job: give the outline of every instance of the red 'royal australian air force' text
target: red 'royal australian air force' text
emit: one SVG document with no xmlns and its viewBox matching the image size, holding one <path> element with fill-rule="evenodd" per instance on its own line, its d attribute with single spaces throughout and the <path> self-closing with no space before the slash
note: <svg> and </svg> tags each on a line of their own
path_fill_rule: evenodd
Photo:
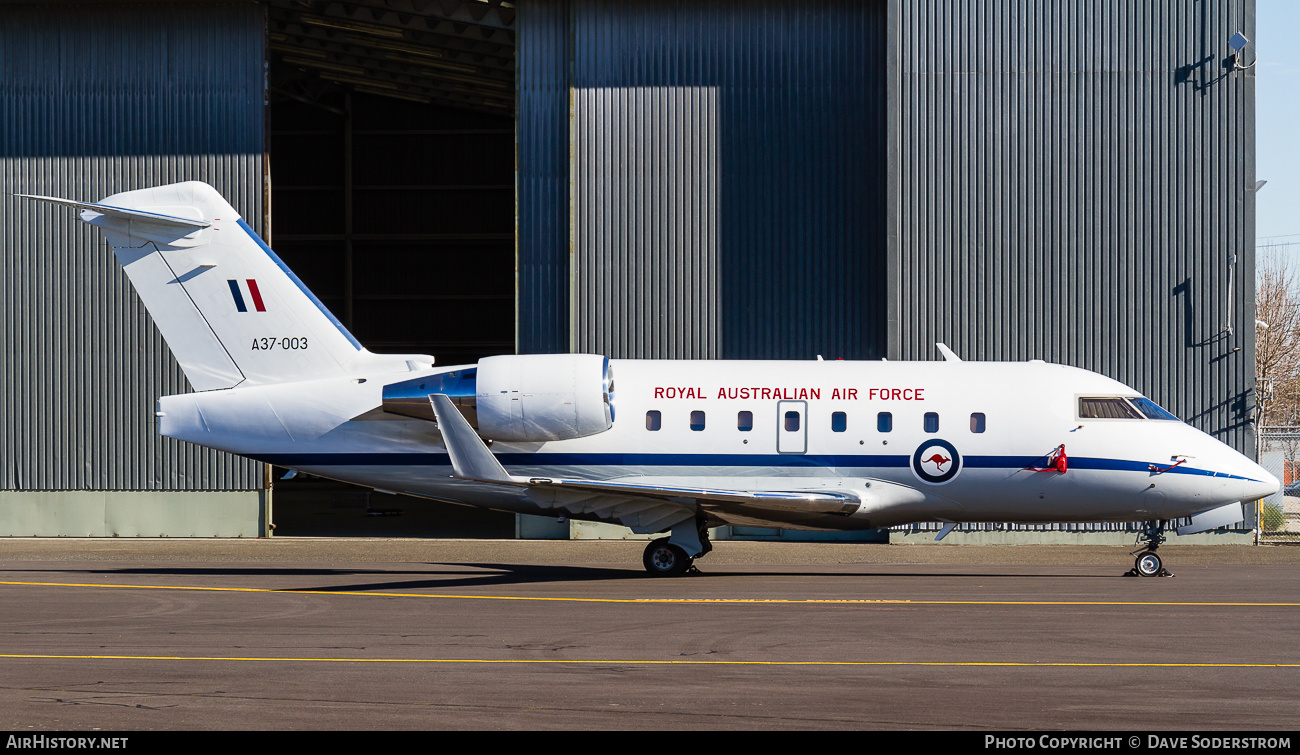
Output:
<svg viewBox="0 0 1300 755">
<path fill-rule="evenodd" d="M 719 387 L 714 395 L 717 399 L 768 400 L 821 400 L 824 388 L 800 387 L 788 387 Z M 924 388 L 836 388 L 829 389 L 829 400 L 918 401 L 925 401 Z M 710 392 L 701 387 L 655 386 L 653 395 L 654 399 L 708 399 Z"/>
</svg>

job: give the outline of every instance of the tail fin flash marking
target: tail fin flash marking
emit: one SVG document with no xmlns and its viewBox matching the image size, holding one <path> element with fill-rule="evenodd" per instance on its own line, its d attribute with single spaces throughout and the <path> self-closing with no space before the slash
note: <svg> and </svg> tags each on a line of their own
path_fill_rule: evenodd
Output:
<svg viewBox="0 0 1300 755">
<path fill-rule="evenodd" d="M 266 310 L 255 279 L 249 278 L 247 282 L 249 289 L 256 311 L 261 312 L 265 312 Z"/>
<path fill-rule="evenodd" d="M 231 292 L 238 312 L 246 312 L 247 309 L 238 284 L 238 280 L 230 279 L 228 283 Z"/>
</svg>

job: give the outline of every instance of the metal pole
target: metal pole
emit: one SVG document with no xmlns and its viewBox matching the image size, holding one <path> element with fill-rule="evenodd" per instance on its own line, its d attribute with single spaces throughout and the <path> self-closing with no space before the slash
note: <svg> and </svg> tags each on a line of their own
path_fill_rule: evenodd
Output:
<svg viewBox="0 0 1300 755">
<path fill-rule="evenodd" d="M 272 184 L 270 152 L 271 144 L 271 114 L 269 106 L 270 85 L 269 78 L 269 22 L 268 13 L 264 5 L 263 10 L 263 126 L 263 218 L 262 227 L 264 240 L 269 247 L 272 243 Z M 272 503 L 273 499 L 274 476 L 272 464 L 263 464 L 262 513 L 262 523 L 260 535 L 264 537 L 272 537 L 274 529 Z"/>
<path fill-rule="evenodd" d="M 344 324 L 351 331 L 354 326 L 354 266 L 353 233 L 353 112 L 352 93 L 348 91 L 345 95 L 344 147 L 344 255 L 345 259 L 344 282 Z"/>
</svg>

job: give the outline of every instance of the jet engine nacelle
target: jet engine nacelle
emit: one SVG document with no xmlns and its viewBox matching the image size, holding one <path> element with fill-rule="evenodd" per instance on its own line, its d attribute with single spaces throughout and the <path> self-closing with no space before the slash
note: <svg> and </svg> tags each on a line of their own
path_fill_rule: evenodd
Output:
<svg viewBox="0 0 1300 755">
<path fill-rule="evenodd" d="M 485 358 L 478 361 L 475 394 L 478 433 L 484 438 L 503 441 L 546 441 L 579 438 L 603 432 L 612 427 L 615 411 L 613 378 L 609 360 L 599 355 L 565 354 L 561 355 L 510 355 Z"/>
</svg>

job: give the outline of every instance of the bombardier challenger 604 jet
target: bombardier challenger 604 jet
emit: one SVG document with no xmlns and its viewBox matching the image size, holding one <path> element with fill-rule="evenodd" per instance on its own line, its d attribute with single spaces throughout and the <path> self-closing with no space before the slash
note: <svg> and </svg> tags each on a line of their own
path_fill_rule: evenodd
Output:
<svg viewBox="0 0 1300 755">
<path fill-rule="evenodd" d="M 81 219 L 101 229 L 195 391 L 160 398 L 157 413 L 161 434 L 303 472 L 388 491 L 506 511 L 618 523 L 642 534 L 667 533 L 645 549 L 644 566 L 653 575 L 680 575 L 709 550 L 708 527 L 724 524 L 818 530 L 865 530 L 923 521 L 946 522 L 940 537 L 962 522 L 1145 522 L 1134 572 L 1146 576 L 1167 574 L 1157 550 L 1169 519 L 1192 517 L 1180 532 L 1202 531 L 1242 519 L 1241 503 L 1275 493 L 1279 481 L 1247 458 L 1168 413 L 1135 390 L 1098 374 L 1058 364 L 963 361 L 940 343 L 945 362 L 615 360 L 584 354 L 494 356 L 469 365 L 436 366 L 431 355 L 373 355 L 354 338 L 210 185 L 188 182 L 111 195 L 97 203 L 29 196 L 79 209 Z"/>
</svg>

